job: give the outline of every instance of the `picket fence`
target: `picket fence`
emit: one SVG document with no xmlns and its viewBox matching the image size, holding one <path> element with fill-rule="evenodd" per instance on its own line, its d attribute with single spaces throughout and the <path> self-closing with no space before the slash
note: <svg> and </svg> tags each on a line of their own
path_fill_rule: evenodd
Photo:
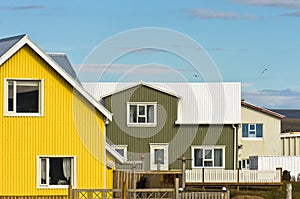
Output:
<svg viewBox="0 0 300 199">
<path fill-rule="evenodd" d="M 197 170 L 186 170 L 185 174 L 186 174 L 185 182 L 188 183 L 259 183 L 281 183 L 281 177 L 282 173 L 280 169 L 276 170 L 269 171 L 247 170 L 225 170 L 205 169 L 201 169 Z"/>
</svg>

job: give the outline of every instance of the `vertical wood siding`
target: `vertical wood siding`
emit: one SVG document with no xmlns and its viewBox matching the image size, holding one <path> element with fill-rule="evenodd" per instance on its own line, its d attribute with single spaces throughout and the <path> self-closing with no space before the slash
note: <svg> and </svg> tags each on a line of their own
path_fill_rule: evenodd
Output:
<svg viewBox="0 0 300 199">
<path fill-rule="evenodd" d="M 231 125 L 176 125 L 178 104 L 178 99 L 175 97 L 148 87 L 139 85 L 139 86 L 132 88 L 105 98 L 104 101 L 105 105 L 114 115 L 113 121 L 107 126 L 107 137 L 114 145 L 128 145 L 128 152 L 137 153 L 128 158 L 138 160 L 140 154 L 145 154 L 145 166 L 149 168 L 149 156 L 150 148 L 149 143 L 171 143 L 173 144 L 169 144 L 169 159 L 176 160 L 173 162 L 169 162 L 170 169 L 181 169 L 181 161 L 176 159 L 183 155 L 190 158 L 191 156 L 191 145 L 201 145 L 206 135 L 209 133 L 211 139 L 208 140 L 206 144 L 213 145 L 226 145 L 225 152 L 225 169 L 233 169 L 233 148 L 234 144 L 233 139 L 233 129 Z M 128 127 L 127 124 L 126 102 L 157 102 L 157 127 Z M 173 139 L 180 134 L 181 135 L 180 139 L 175 144 Z M 191 168 L 191 161 L 187 161 L 187 168 Z"/>
<path fill-rule="evenodd" d="M 76 180 L 78 188 L 101 188 L 104 186 L 105 158 L 104 120 L 102 115 L 97 111 L 58 74 L 28 46 L 25 46 L 3 64 L 0 67 L 0 133 L 1 137 L 0 150 L 0 195 L 67 195 L 68 189 L 41 189 L 37 188 L 37 156 L 42 155 L 64 155 L 76 157 Z M 4 78 L 35 78 L 44 80 L 44 116 L 38 117 L 30 117 L 4 116 Z"/>
</svg>

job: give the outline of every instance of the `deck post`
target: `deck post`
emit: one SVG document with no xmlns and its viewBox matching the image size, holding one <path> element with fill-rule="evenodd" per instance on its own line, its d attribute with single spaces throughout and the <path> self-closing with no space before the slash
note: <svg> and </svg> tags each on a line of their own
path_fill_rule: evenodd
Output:
<svg viewBox="0 0 300 199">
<path fill-rule="evenodd" d="M 142 153 L 141 157 L 142 165 L 141 164 L 142 170 L 143 172 L 145 170 L 144 161 L 145 157 Z"/>
<path fill-rule="evenodd" d="M 127 187 L 127 183 L 125 179 L 122 184 L 122 199 L 126 199 L 127 198 L 126 193 Z"/>
<path fill-rule="evenodd" d="M 68 198 L 71 199 L 72 199 L 72 185 L 70 184 L 68 188 Z"/>
<path fill-rule="evenodd" d="M 237 191 L 239 191 L 239 187 L 240 175 L 240 169 L 237 169 Z"/>
<path fill-rule="evenodd" d="M 176 178 L 175 181 L 175 199 L 178 199 L 179 197 L 179 178 Z"/>
<path fill-rule="evenodd" d="M 280 182 L 281 186 L 279 186 L 279 191 L 282 191 L 282 182 L 283 184 L 282 180 L 283 182 L 282 175 L 282 168 L 276 168 L 276 170 L 280 170 Z"/>
<path fill-rule="evenodd" d="M 290 183 L 286 184 L 286 199 L 292 199 L 292 185 L 293 184 Z"/>
<path fill-rule="evenodd" d="M 186 158 L 184 157 L 182 157 L 181 161 L 182 159 L 182 188 L 184 189 L 185 188 L 186 178 L 186 172 L 185 174 L 186 168 Z"/>
<path fill-rule="evenodd" d="M 137 181 L 136 176 L 136 164 L 134 161 L 132 166 L 133 174 L 133 184 L 134 194 L 134 198 L 136 198 L 136 179 Z"/>
</svg>

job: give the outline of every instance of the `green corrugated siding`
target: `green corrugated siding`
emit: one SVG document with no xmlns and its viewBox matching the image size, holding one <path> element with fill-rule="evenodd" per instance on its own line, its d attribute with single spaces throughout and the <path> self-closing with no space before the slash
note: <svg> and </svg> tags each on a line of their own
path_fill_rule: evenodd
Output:
<svg viewBox="0 0 300 199">
<path fill-rule="evenodd" d="M 181 161 L 176 159 L 183 155 L 186 157 L 190 158 L 191 154 L 191 145 L 201 145 L 209 127 L 209 135 L 213 134 L 212 138 L 206 143 L 211 145 L 215 144 L 220 145 L 226 145 L 225 155 L 226 161 L 226 168 L 233 168 L 233 130 L 231 126 L 213 126 L 203 125 L 199 126 L 191 125 L 174 125 L 177 118 L 178 99 L 175 97 L 165 93 L 158 91 L 146 86 L 138 86 L 119 93 L 115 94 L 104 99 L 105 106 L 113 113 L 113 120 L 107 127 L 107 137 L 113 144 L 120 145 L 128 145 L 128 151 L 134 152 L 140 154 L 148 154 L 150 150 L 149 143 L 169 143 L 169 157 L 170 169 L 181 169 Z M 157 127 L 127 127 L 126 102 L 157 102 Z M 187 163 L 188 169 L 191 166 L 190 161 Z M 146 157 L 146 164 L 149 164 Z M 222 133 L 218 136 L 218 131 Z M 217 143 L 215 140 L 219 137 Z"/>
</svg>

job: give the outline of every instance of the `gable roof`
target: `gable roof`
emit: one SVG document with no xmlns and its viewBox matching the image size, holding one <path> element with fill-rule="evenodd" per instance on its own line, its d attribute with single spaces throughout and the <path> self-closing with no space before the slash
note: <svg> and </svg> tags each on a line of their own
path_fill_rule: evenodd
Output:
<svg viewBox="0 0 300 199">
<path fill-rule="evenodd" d="M 107 93 L 99 97 L 102 98 L 103 100 L 103 98 L 116 94 L 130 89 L 138 86 L 145 86 L 161 92 L 175 97 L 177 98 L 181 98 L 182 97 L 161 87 L 156 86 L 142 81 L 129 85 L 125 85 L 125 87 L 117 88 L 113 91 L 109 93 Z"/>
<path fill-rule="evenodd" d="M 178 106 L 177 124 L 239 124 L 241 121 L 241 101 L 240 82 L 227 82 L 191 83 L 171 83 L 167 82 L 160 83 L 154 82 L 150 82 L 145 85 L 156 88 L 156 90 L 171 93 L 175 96 L 177 96 L 179 101 Z M 118 82 L 111 83 L 105 82 L 83 83 L 82 84 L 85 89 L 89 92 L 98 100 L 100 100 L 109 95 L 117 93 L 125 89 L 131 88 L 137 84 L 133 82 Z M 138 83 L 142 85 L 146 83 Z"/>
<path fill-rule="evenodd" d="M 107 118 L 112 121 L 112 113 L 111 113 L 102 105 L 92 97 L 89 93 L 85 91 L 83 87 L 68 73 L 70 71 L 65 71 L 60 65 L 49 56 L 45 53 L 35 44 L 29 39 L 28 35 L 21 35 L 17 36 L 3 39 L 0 40 L 0 52 L 2 52 L 1 56 L 0 57 L 0 66 L 12 56 L 20 49 L 25 45 L 27 45 L 33 50 L 59 74 L 77 91 Z"/>
<path fill-rule="evenodd" d="M 281 114 L 275 112 L 267 109 L 265 108 L 260 107 L 246 102 L 242 100 L 241 105 L 242 103 L 242 105 L 247 107 L 258 111 L 272 116 L 281 119 L 285 118 L 285 116 Z"/>
</svg>

